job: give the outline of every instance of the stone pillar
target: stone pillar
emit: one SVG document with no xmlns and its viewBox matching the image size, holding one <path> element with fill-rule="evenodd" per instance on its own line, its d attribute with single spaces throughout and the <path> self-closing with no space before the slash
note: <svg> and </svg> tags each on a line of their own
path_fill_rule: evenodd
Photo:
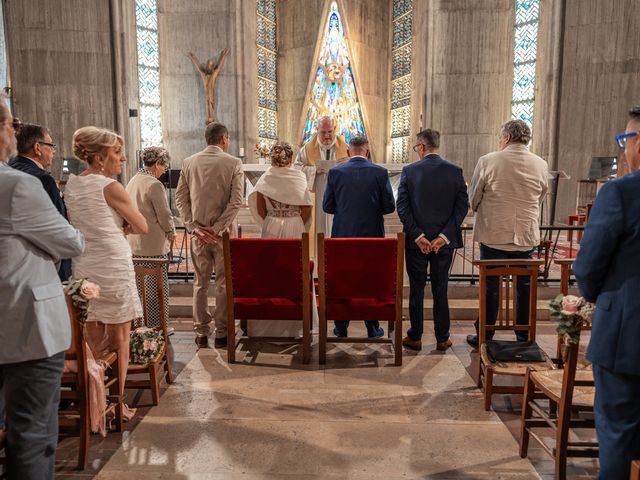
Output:
<svg viewBox="0 0 640 480">
<path fill-rule="evenodd" d="M 510 109 L 511 93 L 514 13 L 513 0 L 459 1 L 432 0 L 414 2 L 414 56 L 416 63 L 413 71 L 415 90 L 413 101 L 414 122 L 419 126 L 435 128 L 441 132 L 441 153 L 444 158 L 463 167 L 466 179 L 471 179 L 478 157 L 496 149 L 500 125 L 511 117 Z"/>
<path fill-rule="evenodd" d="M 53 139 L 59 146 L 52 169 L 55 178 L 60 178 L 63 158 L 73 158 L 72 137 L 75 130 L 83 126 L 94 125 L 117 130 L 124 135 L 129 157 L 136 148 L 129 137 L 126 114 L 128 103 L 127 78 L 132 78 L 125 59 L 130 53 L 123 42 L 125 8 L 132 8 L 132 2 L 124 0 L 59 0 L 54 8 L 48 0 L 10 0 L 5 3 L 9 60 L 14 114 L 25 122 L 41 124 L 51 131 Z"/>
</svg>

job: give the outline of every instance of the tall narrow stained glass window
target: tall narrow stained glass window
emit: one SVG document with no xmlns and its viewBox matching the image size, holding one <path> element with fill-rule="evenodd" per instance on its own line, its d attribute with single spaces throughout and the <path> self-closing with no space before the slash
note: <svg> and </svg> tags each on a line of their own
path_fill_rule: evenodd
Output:
<svg viewBox="0 0 640 480">
<path fill-rule="evenodd" d="M 256 4 L 257 10 L 257 35 L 256 39 L 257 49 L 258 93 L 258 143 L 262 146 L 271 147 L 277 139 L 277 46 L 276 35 L 277 5 L 276 0 L 257 0 Z"/>
<path fill-rule="evenodd" d="M 405 163 L 409 161 L 412 79 L 411 70 L 413 18 L 413 0 L 393 0 L 392 7 L 392 50 L 391 115 L 391 138 L 392 146 L 391 159 L 392 163 Z"/>
<path fill-rule="evenodd" d="M 158 33 L 157 0 L 135 0 L 137 52 L 138 64 L 139 102 L 141 108 L 139 113 L 141 142 L 143 148 L 150 146 L 160 146 L 162 142 L 161 117 L 159 48 Z"/>
<path fill-rule="evenodd" d="M 540 4 L 540 0 L 515 0 L 514 64 L 512 98 L 512 118 L 522 120 L 532 127 L 534 110 L 538 30 Z"/>
<path fill-rule="evenodd" d="M 319 53 L 315 66 L 313 84 L 311 88 L 311 95 L 303 133 L 303 141 L 308 141 L 317 131 L 317 120 L 326 114 L 336 119 L 338 134 L 342 134 L 348 142 L 352 135 L 365 135 L 362 111 L 359 102 L 343 21 L 336 2 L 331 2 Z"/>
<path fill-rule="evenodd" d="M 0 2 L 0 91 L 2 91 L 9 86 L 8 69 L 8 64 L 7 51 L 5 31 L 4 24 L 4 2 Z"/>
</svg>

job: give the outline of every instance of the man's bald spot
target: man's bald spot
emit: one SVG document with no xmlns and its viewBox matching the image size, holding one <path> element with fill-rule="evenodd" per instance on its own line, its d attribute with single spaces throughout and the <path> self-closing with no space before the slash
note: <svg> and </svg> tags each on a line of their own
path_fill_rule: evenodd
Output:
<svg viewBox="0 0 640 480">
<path fill-rule="evenodd" d="M 328 129 L 333 128 L 331 129 L 335 129 L 335 122 L 332 116 L 322 116 L 318 121 L 318 128 L 322 127 Z"/>
</svg>

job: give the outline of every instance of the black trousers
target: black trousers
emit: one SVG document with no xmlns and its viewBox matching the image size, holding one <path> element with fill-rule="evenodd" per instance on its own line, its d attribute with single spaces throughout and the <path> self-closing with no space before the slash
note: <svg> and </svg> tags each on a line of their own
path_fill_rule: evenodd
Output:
<svg viewBox="0 0 640 480">
<path fill-rule="evenodd" d="M 434 329 L 437 342 L 444 342 L 449 338 L 450 318 L 448 299 L 448 288 L 449 270 L 453 259 L 454 249 L 450 248 L 443 248 L 437 253 L 424 254 L 417 248 L 406 248 L 405 251 L 407 271 L 410 283 L 409 309 L 411 326 L 407 334 L 412 340 L 421 340 L 423 332 L 423 319 L 424 291 L 427 279 L 427 269 L 429 269 L 429 275 L 433 297 Z"/>
<path fill-rule="evenodd" d="M 58 438 L 58 410 L 60 391 L 60 384 L 64 363 L 64 351 L 47 358 L 17 363 L 0 365 L 0 396 L 4 401 L 7 431 L 6 453 L 7 457 L 6 473 L 8 480 L 48 480 L 54 478 L 55 455 Z"/>
</svg>

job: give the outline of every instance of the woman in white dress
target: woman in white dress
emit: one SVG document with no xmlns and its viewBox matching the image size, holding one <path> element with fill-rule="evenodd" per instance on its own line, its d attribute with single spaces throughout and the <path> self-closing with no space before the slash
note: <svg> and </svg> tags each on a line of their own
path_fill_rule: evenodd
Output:
<svg viewBox="0 0 640 480">
<path fill-rule="evenodd" d="M 78 159 L 88 164 L 88 168 L 78 176 L 71 175 L 65 189 L 65 199 L 70 223 L 84 234 L 86 245 L 85 251 L 81 256 L 74 258 L 72 268 L 74 279 L 87 278 L 100 286 L 100 296 L 91 302 L 87 323 L 88 342 L 93 351 L 99 354 L 105 351 L 117 351 L 119 356 L 120 394 L 124 394 L 124 387 L 129 360 L 129 339 L 132 320 L 142 317 L 143 312 L 137 291 L 130 246 L 126 239 L 126 233 L 147 234 L 148 228 L 144 217 L 133 205 L 123 186 L 111 177 L 120 174 L 125 158 L 122 137 L 109 130 L 95 127 L 85 127 L 75 131 L 73 139 L 73 152 Z M 126 417 L 133 413 L 125 408 Z"/>
<path fill-rule="evenodd" d="M 248 199 L 250 210 L 256 222 L 262 226 L 261 238 L 300 238 L 303 232 L 308 230 L 311 218 L 312 200 L 308 189 L 305 175 L 299 170 L 292 168 L 293 152 L 291 145 L 280 141 L 274 145 L 270 152 L 271 166 L 259 179 Z M 300 322 L 283 320 L 273 321 L 249 321 L 249 334 L 253 336 L 263 336 L 296 337 L 301 335 L 302 327 Z"/>
</svg>

